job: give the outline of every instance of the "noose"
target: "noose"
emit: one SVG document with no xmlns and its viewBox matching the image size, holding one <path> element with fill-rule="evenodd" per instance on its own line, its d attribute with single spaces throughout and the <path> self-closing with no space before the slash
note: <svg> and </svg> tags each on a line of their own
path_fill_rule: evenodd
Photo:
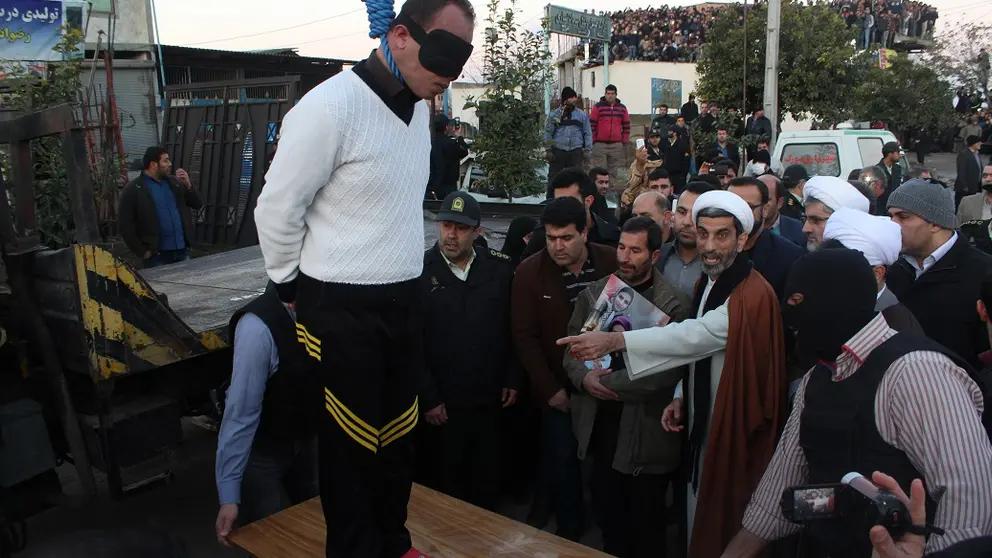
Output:
<svg viewBox="0 0 992 558">
<path fill-rule="evenodd" d="M 389 47 L 387 37 L 388 30 L 395 16 L 393 8 L 393 0 L 363 0 L 366 5 L 370 27 L 369 38 L 381 38 L 380 45 L 380 50 L 383 54 L 387 64 L 390 70 L 397 79 L 405 83 L 403 78 Z"/>
</svg>

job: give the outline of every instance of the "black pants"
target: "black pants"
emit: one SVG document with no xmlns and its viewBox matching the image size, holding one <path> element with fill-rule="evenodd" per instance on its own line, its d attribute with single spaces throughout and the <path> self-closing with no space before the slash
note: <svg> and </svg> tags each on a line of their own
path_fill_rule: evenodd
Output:
<svg viewBox="0 0 992 558">
<path fill-rule="evenodd" d="M 667 490 L 671 479 L 671 475 L 644 474 L 632 475 L 620 473 L 612 467 L 617 445 L 622 403 L 600 402 L 590 443 L 594 464 L 591 490 L 597 521 L 602 531 L 605 552 L 620 558 L 665 558 L 667 551 L 665 508 Z"/>
<path fill-rule="evenodd" d="M 298 338 L 306 345 L 324 389 L 324 407 L 319 432 L 320 495 L 327 528 L 326 557 L 397 558 L 411 548 L 411 538 L 405 526 L 413 471 L 413 449 L 411 433 L 419 416 L 415 386 L 422 360 L 421 327 L 415 280 L 393 285 L 369 286 L 324 283 L 300 276 L 297 299 Z"/>
<path fill-rule="evenodd" d="M 317 466 L 317 439 L 289 440 L 273 439 L 260 432 L 255 437 L 242 480 L 242 498 L 239 523 L 246 524 L 268 516 L 318 495 Z"/>
<path fill-rule="evenodd" d="M 678 173 L 670 173 L 670 180 L 673 186 L 673 193 L 676 195 L 680 195 L 684 190 L 686 185 L 687 177 L 685 172 L 680 172 Z"/>
<path fill-rule="evenodd" d="M 552 148 L 552 160 L 549 164 L 548 179 L 548 183 L 546 196 L 549 200 L 553 198 L 553 192 L 551 186 L 551 182 L 555 176 L 563 169 L 571 167 L 577 167 L 581 168 L 583 164 L 583 150 L 579 148 L 570 151 L 566 151 L 556 148 Z"/>
<path fill-rule="evenodd" d="M 441 441 L 441 485 L 444 492 L 457 498 L 490 510 L 495 508 L 499 492 L 500 470 L 500 435 L 499 428 L 500 410 L 498 406 L 488 407 L 462 408 L 446 405 L 448 422 L 440 427 Z"/>
<path fill-rule="evenodd" d="M 580 465 L 577 455 L 577 442 L 572 431 L 570 414 L 553 409 L 546 405 L 542 411 L 541 424 L 542 435 L 540 485 L 537 490 L 550 495 L 557 523 L 556 535 L 578 542 L 584 531 L 584 511 Z"/>
</svg>

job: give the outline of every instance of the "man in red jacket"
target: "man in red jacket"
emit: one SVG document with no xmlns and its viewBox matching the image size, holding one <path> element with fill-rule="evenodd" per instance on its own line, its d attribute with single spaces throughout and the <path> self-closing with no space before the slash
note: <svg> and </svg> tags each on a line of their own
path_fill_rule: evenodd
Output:
<svg viewBox="0 0 992 558">
<path fill-rule="evenodd" d="M 593 106 L 589 117 L 591 125 L 593 140 L 592 154 L 590 164 L 595 167 L 603 167 L 609 170 L 611 177 L 611 187 L 618 191 L 624 187 L 626 180 L 619 177 L 617 172 L 624 172 L 627 166 L 627 146 L 630 134 L 630 118 L 627 109 L 618 99 L 616 86 L 610 84 L 605 87 L 605 94 L 598 103 Z"/>
</svg>

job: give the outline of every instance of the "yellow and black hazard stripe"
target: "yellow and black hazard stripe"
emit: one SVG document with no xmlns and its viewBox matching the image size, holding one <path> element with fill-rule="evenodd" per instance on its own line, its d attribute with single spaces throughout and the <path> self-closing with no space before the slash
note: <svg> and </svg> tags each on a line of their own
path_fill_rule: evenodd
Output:
<svg viewBox="0 0 992 558">
<path fill-rule="evenodd" d="M 296 324 L 297 340 L 303 345 L 307 353 L 310 357 L 315 358 L 319 363 L 321 360 L 321 340 L 310 334 L 304 325 L 298 322 Z"/>
<path fill-rule="evenodd" d="M 115 376 L 155 369 L 200 354 L 226 346 L 225 342 L 215 334 L 197 334 L 163 303 L 148 283 L 126 263 L 98 245 L 75 244 L 73 248 L 75 279 L 79 300 L 79 320 L 87 338 L 91 376 L 94 381 L 102 381 Z"/>
<path fill-rule="evenodd" d="M 380 443 L 382 447 L 386 446 L 411 432 L 417 423 L 419 415 L 419 398 L 415 397 L 412 406 L 398 417 L 386 425 L 382 430 L 380 437 Z"/>
<path fill-rule="evenodd" d="M 376 429 L 358 416 L 339 400 L 329 389 L 325 388 L 325 408 L 344 433 L 357 443 L 372 452 L 377 454 L 379 447 L 384 447 L 410 433 L 417 424 L 419 415 L 419 400 L 415 398 L 410 408 L 388 423 L 381 429 Z"/>
<path fill-rule="evenodd" d="M 325 388 L 325 406 L 330 415 L 346 434 L 359 444 L 374 453 L 378 452 L 379 442 L 379 430 L 374 428 L 355 414 L 336 397 L 329 389 Z"/>
</svg>

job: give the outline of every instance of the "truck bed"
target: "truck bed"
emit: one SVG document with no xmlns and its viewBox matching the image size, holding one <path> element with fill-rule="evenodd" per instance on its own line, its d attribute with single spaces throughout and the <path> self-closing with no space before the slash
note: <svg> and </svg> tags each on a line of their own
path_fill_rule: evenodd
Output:
<svg viewBox="0 0 992 558">
<path fill-rule="evenodd" d="M 236 310 L 264 291 L 267 281 L 261 250 L 258 246 L 251 246 L 140 271 L 141 276 L 148 281 L 156 292 L 167 297 L 167 305 L 196 333 L 219 330 L 227 325 L 230 318 Z M 487 241 L 490 247 L 497 249 L 501 248 L 511 219 L 507 217 L 483 218 Z M 425 250 L 433 245 L 437 238 L 437 224 L 425 215 Z"/>
<path fill-rule="evenodd" d="M 166 296 L 168 306 L 192 329 L 198 333 L 223 328 L 236 310 L 264 291 L 267 281 L 261 250 L 257 245 L 140 271 L 142 277 L 148 281 L 156 292 Z"/>
</svg>

